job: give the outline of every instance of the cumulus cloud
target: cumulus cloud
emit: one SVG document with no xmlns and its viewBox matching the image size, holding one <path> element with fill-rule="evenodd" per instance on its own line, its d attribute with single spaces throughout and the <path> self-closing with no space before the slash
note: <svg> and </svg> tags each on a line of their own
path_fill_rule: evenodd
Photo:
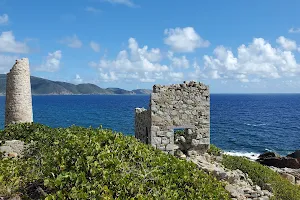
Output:
<svg viewBox="0 0 300 200">
<path fill-rule="evenodd" d="M 1 55 L 0 53 L 0 72 L 1 74 L 9 72 L 9 71 L 12 67 L 17 59 L 18 59 L 17 56 Z"/>
<path fill-rule="evenodd" d="M 288 39 L 282 36 L 280 36 L 276 41 L 277 43 L 281 45 L 283 49 L 288 50 L 288 51 L 295 50 L 297 49 L 297 45 L 295 41 Z"/>
<path fill-rule="evenodd" d="M 210 78 L 217 79 L 237 79 L 243 82 L 257 82 L 257 80 L 268 78 L 275 78 L 295 76 L 300 72 L 300 67 L 295 58 L 294 54 L 290 51 L 284 50 L 287 49 L 293 49 L 293 43 L 292 45 L 283 38 L 277 40 L 285 45 L 284 49 L 271 47 L 270 43 L 266 42 L 263 38 L 254 38 L 252 42 L 248 46 L 244 45 L 239 46 L 237 50 L 237 56 L 235 56 L 231 50 L 222 46 L 218 46 L 214 51 L 214 56 L 210 56 L 206 55 L 203 57 L 204 61 L 204 73 L 208 75 Z"/>
<path fill-rule="evenodd" d="M 79 74 L 76 74 L 74 81 L 73 81 L 75 84 L 79 84 L 83 82 L 83 80 L 80 76 Z"/>
<path fill-rule="evenodd" d="M 48 53 L 48 55 L 45 62 L 39 67 L 35 69 L 38 71 L 54 72 L 59 70 L 60 66 L 60 62 L 62 57 L 62 52 L 59 50 L 56 51 L 52 53 Z"/>
<path fill-rule="evenodd" d="M 27 53 L 29 52 L 29 48 L 26 44 L 26 43 L 16 41 L 12 31 L 8 31 L 6 32 L 2 32 L 0 36 L 0 52 L 13 53 Z"/>
<path fill-rule="evenodd" d="M 129 0 L 104 0 L 102 1 L 108 2 L 112 4 L 120 4 L 125 5 L 129 7 L 138 7 L 133 1 Z"/>
<path fill-rule="evenodd" d="M 100 77 L 102 81 L 107 82 L 114 81 L 118 80 L 118 78 L 116 74 L 114 73 L 116 72 L 111 71 L 106 73 L 100 72 Z"/>
<path fill-rule="evenodd" d="M 184 73 L 182 72 L 170 72 L 166 75 L 168 75 L 170 80 L 175 81 L 183 81 L 184 79 Z"/>
<path fill-rule="evenodd" d="M 105 81 L 128 80 L 126 81 L 135 80 L 146 82 L 153 81 L 157 79 L 162 78 L 161 72 L 165 72 L 169 71 L 169 67 L 167 65 L 159 64 L 162 57 L 160 50 L 156 48 L 149 49 L 147 45 L 141 48 L 140 48 L 137 42 L 133 37 L 128 40 L 128 49 L 120 51 L 115 59 L 111 60 L 104 58 L 100 59 L 99 63 L 94 62 L 90 62 L 89 65 L 98 69 L 100 73 L 100 78 Z"/>
<path fill-rule="evenodd" d="M 289 33 L 300 33 L 300 28 L 293 28 L 295 27 L 289 29 Z"/>
<path fill-rule="evenodd" d="M 194 52 L 196 48 L 207 47 L 210 45 L 210 42 L 201 38 L 199 34 L 195 31 L 193 27 L 187 27 L 185 28 L 165 29 L 164 34 L 167 36 L 164 40 L 165 44 L 169 45 L 173 51 L 180 52 Z"/>
<path fill-rule="evenodd" d="M 193 71 L 188 73 L 188 77 L 192 80 L 203 79 L 207 78 L 207 75 L 202 71 L 200 66 L 196 60 L 194 60 L 193 65 L 192 65 L 194 70 Z"/>
<path fill-rule="evenodd" d="M 171 67 L 180 68 L 185 68 L 185 69 L 189 68 L 189 60 L 185 57 L 187 56 L 175 57 L 173 52 L 169 51 L 168 53 L 168 57 L 171 63 L 170 65 Z"/>
<path fill-rule="evenodd" d="M 90 42 L 90 46 L 95 52 L 99 52 L 100 50 L 100 45 L 97 43 L 93 41 Z"/>
<path fill-rule="evenodd" d="M 9 22 L 9 18 L 7 14 L 2 14 L 4 15 L 0 15 L 0 25 L 5 25 Z"/>
<path fill-rule="evenodd" d="M 82 43 L 77 36 L 78 35 L 72 35 L 74 36 L 70 36 L 66 37 L 59 42 L 63 44 L 64 44 L 71 48 L 80 48 L 82 47 Z"/>
</svg>

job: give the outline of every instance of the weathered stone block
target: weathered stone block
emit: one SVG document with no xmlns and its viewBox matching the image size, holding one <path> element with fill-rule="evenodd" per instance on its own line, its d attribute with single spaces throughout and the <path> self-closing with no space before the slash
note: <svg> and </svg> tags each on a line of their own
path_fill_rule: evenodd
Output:
<svg viewBox="0 0 300 200">
<path fill-rule="evenodd" d="M 156 135 L 162 137 L 166 137 L 167 136 L 167 132 L 165 131 L 157 131 Z"/>
<path fill-rule="evenodd" d="M 162 137 L 161 143 L 164 144 L 169 144 L 170 142 L 169 138 L 165 137 Z"/>
<path fill-rule="evenodd" d="M 199 142 L 199 144 L 210 144 L 210 139 L 208 138 L 202 138 L 198 140 Z"/>
<path fill-rule="evenodd" d="M 174 150 L 174 144 L 168 144 L 167 146 L 166 144 L 166 149 L 167 151 L 171 151 Z"/>
<path fill-rule="evenodd" d="M 196 139 L 198 140 L 202 138 L 203 138 L 202 134 L 200 133 L 198 133 Z"/>
<path fill-rule="evenodd" d="M 200 143 L 200 141 L 196 139 L 192 139 L 191 146 L 192 144 L 192 147 L 198 146 Z"/>
<path fill-rule="evenodd" d="M 162 138 L 160 137 L 152 137 L 152 143 L 155 144 L 161 144 L 162 142 Z"/>
<path fill-rule="evenodd" d="M 176 110 L 172 110 L 171 113 L 172 116 L 174 116 L 178 115 L 178 112 Z"/>
<path fill-rule="evenodd" d="M 164 151 L 166 150 L 166 145 L 161 144 L 157 144 L 157 149 Z"/>
</svg>

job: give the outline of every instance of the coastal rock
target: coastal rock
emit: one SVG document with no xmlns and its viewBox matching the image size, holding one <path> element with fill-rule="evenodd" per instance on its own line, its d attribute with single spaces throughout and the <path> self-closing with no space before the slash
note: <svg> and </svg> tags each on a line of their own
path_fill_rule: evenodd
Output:
<svg viewBox="0 0 300 200">
<path fill-rule="evenodd" d="M 293 184 L 297 183 L 296 182 L 296 180 L 294 176 L 288 173 L 283 173 L 285 172 L 279 174 L 284 178 L 288 180 Z"/>
<path fill-rule="evenodd" d="M 3 143 L 0 147 L 0 152 L 2 152 L 5 157 L 16 157 L 20 156 L 20 158 L 23 154 L 23 153 L 25 146 L 23 141 L 17 140 L 10 140 L 8 141 L 4 141 L 4 145 Z"/>
<path fill-rule="evenodd" d="M 259 155 L 258 159 L 261 160 L 259 159 L 273 158 L 280 157 L 280 155 L 274 152 L 266 152 L 264 153 Z"/>
<path fill-rule="evenodd" d="M 280 168 L 285 168 L 300 169 L 300 162 L 296 158 L 286 157 L 266 157 L 268 158 L 260 159 L 259 158 L 258 162 L 264 165 L 277 167 Z"/>
<path fill-rule="evenodd" d="M 295 158 L 299 160 L 300 158 L 300 150 L 296 150 L 296 151 L 286 156 L 288 157 Z"/>
<path fill-rule="evenodd" d="M 258 186 L 253 184 L 252 180 L 248 176 L 248 175 L 239 170 L 229 170 L 224 167 L 221 163 L 215 162 L 217 159 L 210 155 L 206 153 L 203 155 L 199 155 L 193 158 L 189 157 L 187 159 L 197 164 L 199 168 L 203 170 L 203 171 L 212 175 L 221 181 L 225 181 L 226 185 L 225 188 L 230 194 L 232 199 L 237 200 L 259 199 L 264 200 L 269 200 L 273 195 L 270 191 L 263 190 Z"/>
<path fill-rule="evenodd" d="M 283 168 L 279 168 L 271 166 L 270 169 L 271 169 L 276 172 L 280 174 L 283 178 L 285 178 L 290 181 L 290 182 L 294 184 L 299 184 L 300 186 L 300 169 Z"/>
</svg>

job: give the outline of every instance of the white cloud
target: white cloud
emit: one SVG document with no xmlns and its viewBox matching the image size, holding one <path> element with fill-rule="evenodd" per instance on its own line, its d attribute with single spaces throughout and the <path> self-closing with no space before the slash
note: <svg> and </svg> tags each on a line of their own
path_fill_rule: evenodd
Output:
<svg viewBox="0 0 300 200">
<path fill-rule="evenodd" d="M 90 66 L 98 68 L 102 81 L 111 81 L 124 80 L 128 81 L 137 80 L 143 82 L 152 82 L 163 77 L 161 73 L 169 71 L 169 69 L 167 65 L 160 64 L 159 62 L 162 58 L 160 50 L 156 48 L 148 49 L 147 45 L 141 48 L 140 48 L 137 42 L 133 37 L 128 40 L 128 50 L 123 50 L 119 52 L 117 56 L 114 60 L 110 60 L 105 58 L 100 59 L 99 63 L 91 62 L 89 64 Z"/>
<path fill-rule="evenodd" d="M 0 72 L 1 74 L 4 73 L 10 72 L 9 71 L 13 66 L 14 65 L 16 60 L 18 59 L 17 56 L 12 56 L 4 55 L 0 54 Z"/>
<path fill-rule="evenodd" d="M 101 12 L 101 10 L 90 6 L 87 6 L 85 9 L 86 12 L 90 12 L 96 14 Z"/>
<path fill-rule="evenodd" d="M 78 73 L 77 75 L 76 73 L 76 76 L 73 82 L 76 84 L 79 84 L 83 82 L 83 80 Z"/>
<path fill-rule="evenodd" d="M 185 57 L 187 56 L 175 57 L 174 58 L 174 53 L 170 51 L 168 53 L 168 57 L 171 62 L 171 67 L 184 68 L 186 69 L 189 68 L 189 60 Z"/>
<path fill-rule="evenodd" d="M 173 51 L 180 52 L 194 52 L 196 48 L 207 47 L 210 45 L 210 42 L 201 38 L 199 34 L 197 34 L 193 27 L 187 27 L 185 28 L 165 29 L 164 33 L 167 37 L 164 40 L 165 44 L 169 45 L 172 49 Z"/>
<path fill-rule="evenodd" d="M 120 4 L 125 5 L 129 7 L 138 7 L 133 1 L 129 0 L 104 0 L 102 1 L 108 2 L 112 4 Z"/>
<path fill-rule="evenodd" d="M 168 75 L 169 76 L 171 81 L 183 81 L 184 79 L 184 73 L 182 72 L 169 72 Z"/>
<path fill-rule="evenodd" d="M 65 38 L 60 41 L 60 43 L 65 44 L 69 47 L 72 48 L 80 48 L 82 47 L 82 43 L 77 36 L 78 35 L 72 35 L 74 36 L 70 36 Z"/>
<path fill-rule="evenodd" d="M 100 76 L 101 80 L 105 82 L 115 81 L 119 79 L 118 78 L 115 73 L 116 72 L 111 71 L 107 73 L 102 73 L 101 71 Z"/>
<path fill-rule="evenodd" d="M 26 44 L 26 43 L 16 41 L 12 31 L 8 31 L 6 32 L 2 32 L 0 36 L 0 52 L 13 53 L 27 53 L 29 52 L 29 48 Z"/>
<path fill-rule="evenodd" d="M 39 67 L 35 69 L 38 71 L 54 72 L 59 70 L 60 66 L 60 61 L 62 57 L 62 52 L 59 50 L 56 51 L 52 53 L 48 53 L 48 55 L 45 62 Z"/>
<path fill-rule="evenodd" d="M 194 71 L 190 72 L 188 75 L 189 78 L 193 80 L 207 78 L 206 74 L 204 74 L 196 60 L 194 60 L 193 65 Z"/>
<path fill-rule="evenodd" d="M 237 50 L 237 56 L 235 57 L 232 51 L 222 46 L 218 46 L 214 51 L 214 56 L 210 56 L 206 55 L 203 57 L 204 61 L 204 72 L 210 77 L 216 79 L 237 79 L 243 82 L 256 82 L 260 79 L 271 78 L 275 78 L 295 76 L 300 73 L 300 66 L 297 62 L 294 55 L 291 51 L 282 50 L 281 48 L 276 48 L 272 47 L 270 43 L 266 42 L 263 38 L 254 38 L 252 42 L 247 46 L 243 44 Z M 292 48 L 288 46 L 290 49 Z"/>
<path fill-rule="evenodd" d="M 8 15 L 6 14 L 2 14 L 4 15 L 0 15 L 0 25 L 4 25 L 8 23 L 9 19 Z"/>
<path fill-rule="evenodd" d="M 277 43 L 281 45 L 284 50 L 289 50 L 287 51 L 295 50 L 297 49 L 297 45 L 295 41 L 288 39 L 282 36 L 280 36 L 276 41 Z"/>
<path fill-rule="evenodd" d="M 289 29 L 289 33 L 300 33 L 300 28 L 293 28 L 295 27 Z"/>
<path fill-rule="evenodd" d="M 100 50 L 100 45 L 97 43 L 93 41 L 90 42 L 90 46 L 95 52 L 99 52 Z"/>
<path fill-rule="evenodd" d="M 131 59 L 134 60 L 139 60 L 142 56 L 151 62 L 158 62 L 161 60 L 162 56 L 160 50 L 161 49 L 155 48 L 150 49 L 152 50 L 148 50 L 148 46 L 144 46 L 143 48 L 139 48 L 137 41 L 133 38 L 131 38 L 127 41 L 129 42 L 129 47 L 131 55 Z"/>
</svg>

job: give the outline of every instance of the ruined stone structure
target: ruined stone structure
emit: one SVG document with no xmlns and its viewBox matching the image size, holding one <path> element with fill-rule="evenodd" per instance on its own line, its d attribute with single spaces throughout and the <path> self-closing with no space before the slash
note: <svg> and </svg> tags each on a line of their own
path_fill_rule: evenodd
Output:
<svg viewBox="0 0 300 200">
<path fill-rule="evenodd" d="M 15 123 L 33 122 L 32 102 L 31 87 L 30 80 L 30 76 L 29 61 L 26 57 L 21 59 L 16 61 L 16 62 L 10 71 L 7 75 L 6 82 L 6 99 L 5 122 L 5 126 Z"/>
<path fill-rule="evenodd" d="M 204 153 L 209 148 L 210 140 L 210 101 L 209 86 L 192 81 L 191 82 L 166 86 L 154 85 L 149 107 L 149 111 L 143 108 L 136 108 L 135 113 L 135 137 L 145 143 L 150 144 L 156 148 L 172 154 L 177 150 L 189 155 L 195 155 Z M 174 137 L 174 130 L 183 129 L 184 133 Z"/>
</svg>

